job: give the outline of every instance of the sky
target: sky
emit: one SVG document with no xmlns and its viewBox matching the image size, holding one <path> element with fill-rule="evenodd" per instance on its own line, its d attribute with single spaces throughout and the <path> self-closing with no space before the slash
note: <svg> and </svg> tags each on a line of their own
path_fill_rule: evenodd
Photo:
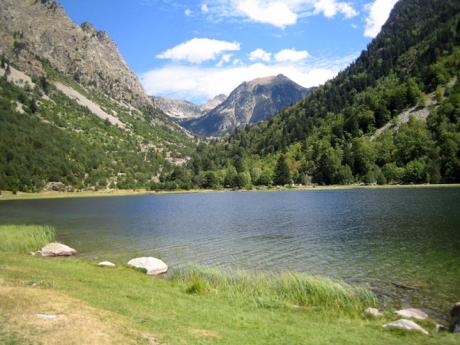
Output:
<svg viewBox="0 0 460 345">
<path fill-rule="evenodd" d="M 242 82 L 265 76 L 283 74 L 304 87 L 318 86 L 330 79 L 354 60 L 380 30 L 397 0 L 201 0 L 61 0 L 62 4 L 73 21 L 79 24 L 88 20 L 99 30 L 107 31 L 118 47 L 125 60 L 139 78 L 148 94 L 201 103 L 219 94 L 228 94 Z"/>
</svg>

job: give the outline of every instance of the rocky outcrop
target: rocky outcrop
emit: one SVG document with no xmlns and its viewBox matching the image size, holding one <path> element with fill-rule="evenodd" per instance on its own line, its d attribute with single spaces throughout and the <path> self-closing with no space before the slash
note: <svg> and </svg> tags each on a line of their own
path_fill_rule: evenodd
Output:
<svg viewBox="0 0 460 345">
<path fill-rule="evenodd" d="M 185 127 L 193 132 L 206 136 L 219 136 L 232 131 L 237 128 L 241 128 L 248 124 L 253 124 L 267 119 L 306 96 L 311 89 L 306 89 L 281 74 L 273 77 L 260 78 L 240 84 L 229 96 L 225 101 L 210 111 L 202 117 L 195 120 L 186 121 L 182 123 Z"/>
<path fill-rule="evenodd" d="M 152 257 L 141 257 L 135 258 L 130 260 L 127 264 L 132 267 L 145 270 L 147 275 L 158 275 L 167 272 L 168 267 L 162 260 Z"/>
<path fill-rule="evenodd" d="M 54 242 L 50 243 L 43 247 L 40 251 L 40 255 L 45 257 L 66 256 L 73 256 L 77 254 L 76 250 L 66 245 L 60 243 Z"/>
<path fill-rule="evenodd" d="M 1 0 L 0 5 L 0 55 L 3 55 L 22 71 L 31 76 L 45 75 L 45 64 L 49 63 L 51 66 L 82 84 L 96 87 L 114 99 L 132 104 L 139 107 L 151 105 L 151 101 L 144 91 L 138 79 L 128 66 L 107 33 L 96 30 L 89 22 L 78 26 L 69 19 L 61 5 L 51 0 L 32 1 L 26 0 Z"/>
<path fill-rule="evenodd" d="M 416 323 L 410 320 L 405 319 L 401 319 L 396 321 L 385 324 L 383 327 L 387 329 L 398 329 L 402 330 L 413 331 L 422 333 L 426 335 L 430 334 L 423 328 Z"/>
</svg>

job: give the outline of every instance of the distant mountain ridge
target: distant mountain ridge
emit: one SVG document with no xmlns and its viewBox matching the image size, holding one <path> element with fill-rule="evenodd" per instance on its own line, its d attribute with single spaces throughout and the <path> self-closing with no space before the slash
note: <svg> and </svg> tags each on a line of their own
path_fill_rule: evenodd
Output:
<svg viewBox="0 0 460 345">
<path fill-rule="evenodd" d="M 255 79 L 251 81 L 240 84 L 229 96 L 225 101 L 207 113 L 202 117 L 183 122 L 182 125 L 186 128 L 195 133 L 206 136 L 219 136 L 231 132 L 237 128 L 241 128 L 248 124 L 253 124 L 267 119 L 306 96 L 312 90 L 303 87 L 297 84 L 282 74 L 279 75 Z"/>
<path fill-rule="evenodd" d="M 158 96 L 152 96 L 152 99 L 155 105 L 159 108 L 166 114 L 174 119 L 183 120 L 200 117 L 206 114 L 206 112 L 214 108 L 224 101 L 227 97 L 226 95 L 222 94 L 217 96 L 205 103 L 200 105 L 197 105 L 191 102 L 184 100 L 169 99 L 169 98 Z"/>
</svg>

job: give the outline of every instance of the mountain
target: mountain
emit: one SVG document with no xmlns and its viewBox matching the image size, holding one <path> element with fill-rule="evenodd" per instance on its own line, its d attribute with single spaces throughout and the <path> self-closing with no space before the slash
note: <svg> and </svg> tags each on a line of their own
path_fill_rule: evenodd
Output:
<svg viewBox="0 0 460 345">
<path fill-rule="evenodd" d="M 16 66 L 25 73 L 34 76 L 40 76 L 46 73 L 44 64 L 48 63 L 60 72 L 85 85 L 91 85 L 119 101 L 124 101 L 139 107 L 151 104 L 138 79 L 128 66 L 119 52 L 115 44 L 105 32 L 96 30 L 90 23 L 85 23 L 79 26 L 71 21 L 60 4 L 52 0 L 33 1 L 19 0 L 1 0 L 0 5 L 0 53 L 10 60 L 14 60 Z"/>
<path fill-rule="evenodd" d="M 237 87 L 229 96 L 226 100 L 200 118 L 183 122 L 182 125 L 193 132 L 206 136 L 219 136 L 232 131 L 236 128 L 241 128 L 248 124 L 253 124 L 264 120 L 272 116 L 281 110 L 291 105 L 305 96 L 311 89 L 306 89 L 280 74 L 280 75 L 256 79 L 248 82 L 244 82 Z"/>
<path fill-rule="evenodd" d="M 382 30 L 353 63 L 334 78 L 311 92 L 305 98 L 266 121 L 237 131 L 221 140 L 216 140 L 207 146 L 201 145 L 188 165 L 163 180 L 173 179 L 177 176 L 190 176 L 196 185 L 206 188 L 223 186 L 236 187 L 249 187 L 253 185 L 281 185 L 293 183 L 339 184 L 362 183 L 368 184 L 439 183 L 460 182 L 460 50 L 460 2 L 456 0 L 398 0 Z M 218 128 L 209 123 L 205 128 L 214 133 Z M 210 115 L 191 123 L 203 123 Z"/>
<path fill-rule="evenodd" d="M 216 107 L 226 99 L 225 95 L 222 94 L 217 96 L 205 103 L 200 105 L 197 105 L 191 102 L 183 100 L 178 100 L 170 99 L 165 97 L 153 96 L 152 98 L 155 105 L 160 109 L 167 115 L 175 119 L 181 120 L 185 120 L 193 118 L 201 117 L 208 111 Z"/>
<path fill-rule="evenodd" d="M 45 188 L 76 189 L 117 188 L 147 188 L 158 180 L 160 175 L 187 161 L 193 145 L 190 134 L 154 106 L 152 101 L 145 93 L 138 79 L 128 66 L 107 33 L 98 31 L 88 22 L 78 26 L 68 18 L 64 10 L 57 2 L 49 0 L 1 0 L 0 5 L 0 190 L 27 191 L 37 191 Z"/>
<path fill-rule="evenodd" d="M 215 108 L 225 101 L 227 98 L 228 97 L 224 94 L 220 94 L 211 99 L 207 102 L 201 105 L 200 106 L 201 111 L 205 113 Z"/>
<path fill-rule="evenodd" d="M 152 98 L 155 105 L 163 111 L 167 115 L 173 118 L 178 119 L 183 119 L 194 118 L 199 117 L 203 115 L 201 108 L 197 105 L 188 101 L 182 100 L 176 100 L 158 96 L 153 96 Z"/>
</svg>

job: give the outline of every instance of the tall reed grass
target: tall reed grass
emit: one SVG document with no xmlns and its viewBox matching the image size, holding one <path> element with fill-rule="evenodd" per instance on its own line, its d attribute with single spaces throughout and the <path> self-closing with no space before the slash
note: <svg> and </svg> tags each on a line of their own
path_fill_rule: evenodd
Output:
<svg viewBox="0 0 460 345">
<path fill-rule="evenodd" d="M 312 307 L 327 310 L 331 310 L 349 315 L 360 315 L 365 308 L 376 305 L 376 299 L 373 293 L 368 289 L 348 284 L 344 282 L 324 277 L 289 272 L 283 274 L 253 273 L 237 271 L 223 271 L 195 266 L 191 266 L 186 268 L 177 270 L 170 275 L 171 279 L 183 285 L 188 293 L 195 294 L 205 294 L 220 293 L 228 295 L 231 300 L 237 303 L 254 303 L 261 307 L 270 308 L 286 306 L 305 307 Z"/>
<path fill-rule="evenodd" d="M 55 232 L 53 228 L 48 226 L 28 225 L 0 225 L 0 251 L 22 253 L 26 253 L 39 250 L 41 247 L 54 240 L 55 236 Z"/>
</svg>

